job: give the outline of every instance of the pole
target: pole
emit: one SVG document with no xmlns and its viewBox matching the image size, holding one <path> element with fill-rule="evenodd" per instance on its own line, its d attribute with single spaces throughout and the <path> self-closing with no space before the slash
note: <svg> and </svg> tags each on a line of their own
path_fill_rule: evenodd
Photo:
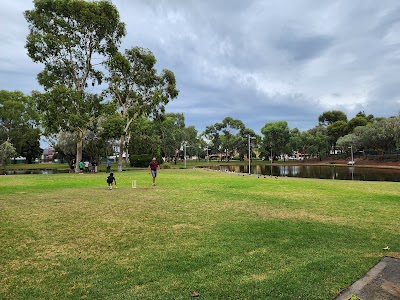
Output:
<svg viewBox="0 0 400 300">
<path fill-rule="evenodd" d="M 251 173 L 251 154 L 250 150 L 251 152 L 250 145 L 250 135 L 248 135 L 248 164 L 249 162 L 248 170 L 249 176 Z"/>
<path fill-rule="evenodd" d="M 353 153 L 352 144 L 351 146 L 351 156 L 352 164 L 354 161 Z"/>
<path fill-rule="evenodd" d="M 187 146 L 185 141 L 184 146 L 184 166 L 186 170 L 186 146 Z"/>
<path fill-rule="evenodd" d="M 249 163 L 248 170 L 249 175 L 251 175 L 251 144 L 250 146 L 251 139 L 256 139 L 256 137 L 251 137 L 249 133 L 248 138 L 248 159 Z"/>
</svg>

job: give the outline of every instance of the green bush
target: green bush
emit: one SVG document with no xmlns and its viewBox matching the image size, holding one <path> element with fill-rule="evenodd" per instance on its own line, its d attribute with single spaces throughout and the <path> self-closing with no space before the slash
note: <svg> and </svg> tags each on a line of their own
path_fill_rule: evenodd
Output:
<svg viewBox="0 0 400 300">
<path fill-rule="evenodd" d="M 139 155 L 131 155 L 130 158 L 130 166 L 132 167 L 147 168 L 153 157 L 153 155 L 147 154 L 141 154 Z M 161 165 L 163 162 L 163 160 L 161 156 L 156 156 L 156 158 L 159 164 Z"/>
<path fill-rule="evenodd" d="M 163 164 L 160 168 L 165 169 L 171 169 L 171 165 L 168 163 Z"/>
</svg>

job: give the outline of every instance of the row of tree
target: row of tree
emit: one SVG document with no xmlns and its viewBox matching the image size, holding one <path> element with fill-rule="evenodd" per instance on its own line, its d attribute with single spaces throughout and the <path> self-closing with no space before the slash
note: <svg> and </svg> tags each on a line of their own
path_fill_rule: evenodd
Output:
<svg viewBox="0 0 400 300">
<path fill-rule="evenodd" d="M 372 115 L 366 116 L 362 111 L 349 121 L 342 111 L 327 111 L 319 116 L 317 125 L 310 130 L 302 131 L 296 128 L 290 129 L 286 121 L 268 122 L 261 130 L 261 135 L 257 135 L 252 129 L 247 128 L 242 121 L 227 117 L 222 121 L 209 126 L 200 135 L 194 126 L 186 126 L 184 113 L 164 113 L 152 118 L 143 114 L 132 119 L 127 127 L 123 118 L 117 114 L 100 114 L 92 124 L 83 131 L 82 139 L 83 143 L 82 156 L 89 159 L 105 157 L 116 153 L 121 147 L 120 133 L 128 137 L 124 142 L 127 153 L 161 155 L 169 162 L 183 157 L 185 151 L 188 156 L 204 157 L 208 155 L 226 159 L 234 158 L 243 159 L 248 155 L 248 142 L 251 141 L 252 152 L 258 152 L 260 157 L 290 156 L 297 152 L 307 156 L 323 158 L 337 149 L 348 153 L 351 146 L 355 150 L 374 150 L 383 154 L 390 151 L 398 151 L 400 147 L 400 116 L 388 118 L 377 118 Z M 28 96 L 19 91 L 11 92 L 2 90 L 0 94 L 0 151 L 3 162 L 6 157 L 25 156 L 29 164 L 41 155 L 39 142 L 41 135 L 46 134 L 46 130 L 41 130 L 42 121 L 50 118 L 37 109 L 37 97 Z M 76 157 L 76 132 L 62 130 L 51 134 L 52 144 L 56 146 L 58 157 L 70 160 Z M 80 114 L 75 114 L 76 119 L 80 119 Z"/>
</svg>

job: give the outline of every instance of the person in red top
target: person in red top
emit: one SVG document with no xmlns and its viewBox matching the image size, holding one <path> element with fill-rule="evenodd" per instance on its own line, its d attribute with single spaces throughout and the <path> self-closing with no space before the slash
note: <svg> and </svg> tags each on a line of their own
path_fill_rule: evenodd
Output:
<svg viewBox="0 0 400 300">
<path fill-rule="evenodd" d="M 160 170 L 160 166 L 155 157 L 153 157 L 153 158 L 149 165 L 148 169 L 149 171 L 149 175 L 151 172 L 153 182 L 153 186 L 157 185 L 156 184 L 157 169 L 158 170 Z"/>
</svg>

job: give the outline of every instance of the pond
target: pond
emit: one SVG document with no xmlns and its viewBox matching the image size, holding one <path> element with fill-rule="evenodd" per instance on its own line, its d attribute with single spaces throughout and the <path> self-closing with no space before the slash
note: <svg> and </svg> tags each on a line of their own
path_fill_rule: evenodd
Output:
<svg viewBox="0 0 400 300">
<path fill-rule="evenodd" d="M 67 173 L 70 171 L 67 169 L 19 169 L 15 170 L 7 169 L 4 171 L 4 169 L 0 169 L 0 175 L 14 175 L 33 174 L 52 174 L 63 173 Z"/>
<path fill-rule="evenodd" d="M 382 168 L 347 166 L 337 166 L 297 165 L 251 165 L 251 174 L 263 176 L 277 176 L 290 177 L 313 178 L 325 179 L 342 180 L 375 181 L 383 181 L 400 182 L 400 169 Z M 209 166 L 210 169 L 222 171 L 225 172 L 248 173 L 248 165 L 221 165 L 219 166 Z"/>
</svg>

